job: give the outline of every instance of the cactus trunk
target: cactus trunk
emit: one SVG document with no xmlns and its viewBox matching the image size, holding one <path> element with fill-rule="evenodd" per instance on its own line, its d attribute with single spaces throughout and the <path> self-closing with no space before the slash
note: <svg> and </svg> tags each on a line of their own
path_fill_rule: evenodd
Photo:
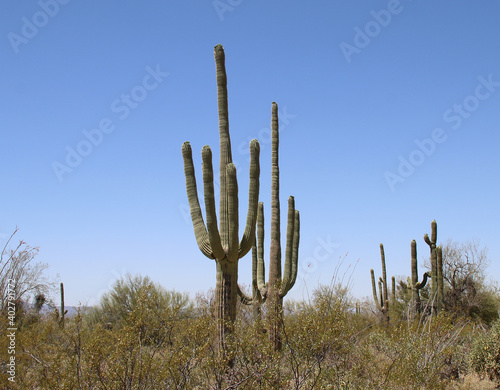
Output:
<svg viewBox="0 0 500 390">
<path fill-rule="evenodd" d="M 424 288 L 427 282 L 429 276 L 428 272 L 424 273 L 422 282 L 419 282 L 418 272 L 417 251 L 417 245 L 415 240 L 412 240 L 411 245 L 411 291 L 412 295 L 411 302 L 411 311 L 414 316 L 421 313 L 422 307 L 420 296 L 420 290 Z"/>
<path fill-rule="evenodd" d="M 415 313 L 420 313 L 421 309 L 421 305 L 418 284 L 418 270 L 417 253 L 417 249 L 416 242 L 414 239 L 411 243 L 411 277 L 412 283 L 411 287 L 412 299 L 412 311 Z"/>
<path fill-rule="evenodd" d="M 233 287 L 237 285 L 238 275 L 238 267 L 237 263 L 225 262 L 217 262 L 216 265 L 217 272 L 216 277 L 216 285 L 215 294 L 216 302 L 215 313 L 217 321 L 217 334 L 218 348 L 222 351 L 226 350 L 225 345 L 227 339 L 232 333 L 232 327 L 236 317 L 237 289 Z"/>
<path fill-rule="evenodd" d="M 444 290 L 443 271 L 442 252 L 442 248 L 443 247 L 439 246 L 436 248 L 437 264 L 437 311 L 439 312 L 444 309 Z"/>
<path fill-rule="evenodd" d="M 66 313 L 64 309 L 65 305 L 64 300 L 64 286 L 62 282 L 60 284 L 60 296 L 61 300 L 60 313 L 60 324 L 61 328 L 64 328 L 65 315 Z"/>
<path fill-rule="evenodd" d="M 433 302 L 432 309 L 434 315 L 444 307 L 443 298 L 443 276 L 442 253 L 441 254 L 441 260 L 438 261 L 437 232 L 437 223 L 434 219 L 431 223 L 431 238 L 426 233 L 424 236 L 424 241 L 429 245 L 430 249 L 431 275 L 432 282 L 431 289 L 431 298 Z"/>
<path fill-rule="evenodd" d="M 431 237 L 429 238 L 428 234 L 424 234 L 424 241 L 429 245 L 430 251 L 431 275 L 431 295 L 430 297 L 432 301 L 437 300 L 437 293 L 438 289 L 437 282 L 438 277 L 437 274 L 437 255 L 436 251 L 437 233 L 437 224 L 434 219 L 431 223 Z M 433 313 L 437 312 L 436 311 L 436 305 L 433 303 L 432 308 Z"/>
</svg>

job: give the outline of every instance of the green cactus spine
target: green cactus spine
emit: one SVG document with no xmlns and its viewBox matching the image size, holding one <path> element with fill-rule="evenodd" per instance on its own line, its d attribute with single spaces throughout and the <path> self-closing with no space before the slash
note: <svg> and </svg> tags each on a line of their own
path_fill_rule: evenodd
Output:
<svg viewBox="0 0 500 390">
<path fill-rule="evenodd" d="M 225 338 L 231 334 L 236 315 L 238 267 L 238 260 L 247 254 L 254 244 L 259 191 L 259 180 L 260 170 L 259 159 L 260 147 L 257 140 L 252 140 L 250 144 L 250 166 L 249 203 L 245 230 L 240 242 L 238 236 L 239 221 L 238 216 L 238 192 L 235 166 L 232 162 L 228 116 L 227 85 L 227 78 L 225 68 L 225 54 L 221 44 L 214 47 L 214 54 L 216 65 L 217 88 L 220 146 L 220 187 L 219 228 L 217 224 L 213 178 L 212 155 L 210 146 L 204 146 L 202 150 L 204 194 L 206 213 L 206 226 L 203 218 L 198 198 L 195 174 L 191 148 L 189 142 L 185 142 L 182 147 L 187 192 L 195 235 L 199 248 L 204 255 L 210 259 L 215 259 L 216 267 L 215 313 L 217 320 L 217 337 L 219 350 L 225 351 Z"/>
</svg>

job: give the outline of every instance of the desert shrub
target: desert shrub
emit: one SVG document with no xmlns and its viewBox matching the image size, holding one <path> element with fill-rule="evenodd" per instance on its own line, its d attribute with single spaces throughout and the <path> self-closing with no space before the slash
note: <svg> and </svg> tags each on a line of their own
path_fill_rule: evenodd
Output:
<svg viewBox="0 0 500 390">
<path fill-rule="evenodd" d="M 129 325 L 133 318 L 129 315 L 140 306 L 142 310 L 147 310 L 149 318 L 153 317 L 155 318 L 167 313 L 171 315 L 180 317 L 192 315 L 193 306 L 189 299 L 188 295 L 173 291 L 167 290 L 158 284 L 153 282 L 149 277 L 139 275 L 133 276 L 129 274 L 116 281 L 110 292 L 103 295 L 98 306 L 93 308 L 86 318 L 91 324 L 102 323 L 109 327 L 119 327 Z"/>
<path fill-rule="evenodd" d="M 443 313 L 436 317 L 427 317 L 417 321 L 394 321 L 382 323 L 368 311 L 357 312 L 347 290 L 337 286 L 322 286 L 315 290 L 308 302 L 289 302 L 284 306 L 282 350 L 276 352 L 266 330 L 266 308 L 264 304 L 262 321 L 254 321 L 251 307 L 240 306 L 233 334 L 228 340 L 225 353 L 221 354 L 218 350 L 211 295 L 199 297 L 193 305 L 189 316 L 181 315 L 173 307 L 159 309 L 155 288 L 144 287 L 136 291 L 133 305 L 112 327 L 108 326 L 106 317 L 90 320 L 81 314 L 68 318 L 64 328 L 59 327 L 57 320 L 49 315 L 40 315 L 40 319 L 17 332 L 17 383 L 12 387 L 4 375 L 0 376 L 0 388 L 19 389 L 239 389 L 418 389 L 471 388 L 477 382 L 484 386 L 492 385 L 485 379 L 475 380 L 471 373 L 478 372 L 481 377 L 498 375 L 500 326 L 497 322 L 488 332 L 471 321 L 457 321 L 453 316 Z M 0 324 L 0 360 L 6 361 L 5 317 Z"/>
<path fill-rule="evenodd" d="M 361 358 L 362 369 L 359 371 L 364 379 L 364 388 L 399 389 L 417 388 L 436 389 L 444 388 L 457 375 L 462 362 L 461 356 L 466 336 L 467 323 L 456 324 L 449 318 L 441 314 L 438 318 L 429 317 L 425 323 L 413 322 L 403 322 L 385 327 L 379 326 L 370 330 L 361 342 L 357 352 Z M 359 380 L 355 388 L 363 388 Z"/>
<path fill-rule="evenodd" d="M 500 320 L 497 320 L 487 331 L 477 336 L 473 343 L 469 357 L 471 368 L 476 372 L 480 374 L 486 375 L 491 379 L 500 382 Z"/>
</svg>

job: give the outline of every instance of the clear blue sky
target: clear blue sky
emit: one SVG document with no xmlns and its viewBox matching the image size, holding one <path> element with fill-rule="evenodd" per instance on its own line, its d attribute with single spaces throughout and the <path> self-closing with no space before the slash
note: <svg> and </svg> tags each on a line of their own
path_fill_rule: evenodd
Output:
<svg viewBox="0 0 500 390">
<path fill-rule="evenodd" d="M 329 283 L 339 258 L 348 253 L 340 273 L 351 275 L 353 294 L 359 298 L 370 295 L 370 267 L 380 274 L 379 242 L 385 245 L 389 275 L 410 274 L 410 241 L 417 239 L 421 265 L 429 250 L 422 238 L 434 218 L 438 221 L 438 241 L 478 239 L 489 248 L 491 277 L 500 281 L 499 141 L 500 101 L 500 4 L 495 1 L 439 1 L 304 2 L 231 0 L 209 1 L 43 1 L 5 2 L 0 13 L 0 124 L 3 136 L 0 145 L 1 199 L 0 238 L 4 240 L 19 225 L 18 238 L 40 248 L 39 260 L 50 264 L 50 273 L 65 283 L 67 305 L 93 304 L 123 272 L 147 274 L 165 287 L 194 294 L 215 286 L 215 265 L 199 252 L 188 216 L 181 151 L 183 141 L 191 141 L 200 187 L 201 147 L 209 143 L 218 162 L 218 124 L 213 46 L 220 43 L 225 47 L 233 157 L 239 169 L 240 221 L 245 222 L 248 185 L 248 140 L 258 138 L 261 143 L 261 196 L 269 223 L 270 146 L 269 131 L 272 101 L 278 102 L 281 119 L 280 157 L 282 220 L 286 220 L 286 199 L 292 194 L 301 213 L 300 278 L 289 296 L 300 299 L 320 282 Z M 250 256 L 240 260 L 240 283 L 250 284 Z"/>
</svg>

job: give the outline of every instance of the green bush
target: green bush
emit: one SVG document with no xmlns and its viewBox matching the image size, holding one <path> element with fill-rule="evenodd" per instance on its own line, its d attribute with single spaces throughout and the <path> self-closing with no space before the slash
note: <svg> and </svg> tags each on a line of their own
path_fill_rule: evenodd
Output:
<svg viewBox="0 0 500 390">
<path fill-rule="evenodd" d="M 477 373 L 487 375 L 490 379 L 495 380 L 500 382 L 500 320 L 497 320 L 486 332 L 478 336 L 473 343 L 469 358 L 472 369 L 476 371 Z"/>
</svg>

